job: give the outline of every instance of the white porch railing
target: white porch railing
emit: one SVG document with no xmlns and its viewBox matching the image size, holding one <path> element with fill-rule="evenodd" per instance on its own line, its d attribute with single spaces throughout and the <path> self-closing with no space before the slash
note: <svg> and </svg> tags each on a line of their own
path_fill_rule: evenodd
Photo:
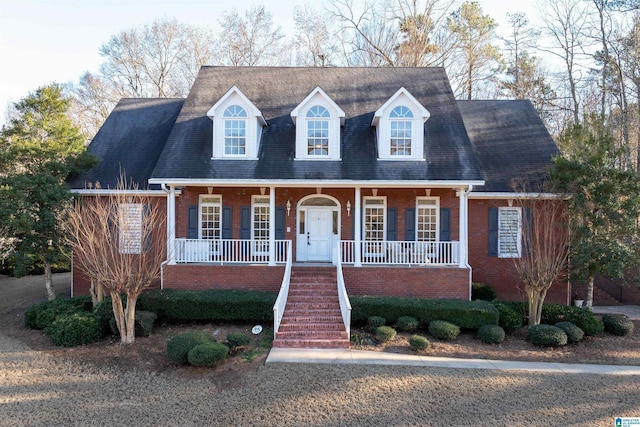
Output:
<svg viewBox="0 0 640 427">
<path fill-rule="evenodd" d="M 175 239 L 175 262 L 181 263 L 269 263 L 269 240 L 223 239 L 212 240 L 198 239 Z M 283 264 L 287 262 L 287 253 L 291 247 L 291 240 L 275 240 L 275 263 Z"/>
<path fill-rule="evenodd" d="M 361 263 L 372 265 L 453 265 L 459 263 L 460 245 L 458 241 L 429 242 L 423 241 L 361 241 Z M 355 264 L 355 241 L 349 240 L 340 242 L 340 258 L 343 264 Z"/>
<path fill-rule="evenodd" d="M 334 257 L 336 263 L 337 273 L 337 279 L 338 293 L 340 305 L 341 312 L 343 320 L 347 334 L 347 337 L 350 341 L 350 332 L 351 314 L 352 308 L 347 293 L 343 275 L 341 257 L 339 253 Z M 337 247 L 334 251 L 338 252 Z"/>
<path fill-rule="evenodd" d="M 287 245 L 287 258 L 285 270 L 280 290 L 273 308 L 274 314 L 274 340 L 275 338 L 284 313 L 287 301 L 291 274 L 292 260 L 292 245 Z"/>
</svg>

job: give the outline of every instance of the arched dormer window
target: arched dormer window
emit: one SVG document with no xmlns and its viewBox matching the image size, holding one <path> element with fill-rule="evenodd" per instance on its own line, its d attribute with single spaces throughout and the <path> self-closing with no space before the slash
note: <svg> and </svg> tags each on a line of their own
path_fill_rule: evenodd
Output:
<svg viewBox="0 0 640 427">
<path fill-rule="evenodd" d="M 246 151 L 246 140 L 247 118 L 247 114 L 245 109 L 237 105 L 232 105 L 225 110 L 223 114 L 224 132 L 224 149 L 225 155 L 245 155 Z"/>
<path fill-rule="evenodd" d="M 295 156 L 296 160 L 340 160 L 341 126 L 344 125 L 345 112 L 318 86 L 299 104 L 292 110 L 291 117 L 296 127 L 296 141 Z"/>
<path fill-rule="evenodd" d="M 424 124 L 430 116 L 429 111 L 414 97 L 413 97 L 405 88 L 401 88 L 388 99 L 374 114 L 372 124 L 376 129 L 379 159 L 386 160 L 425 160 L 424 153 Z"/>
<path fill-rule="evenodd" d="M 257 159 L 262 131 L 262 127 L 267 124 L 260 111 L 235 85 L 221 98 L 215 103 L 207 113 L 213 122 L 213 141 L 212 159 L 231 159 L 235 160 L 244 159 L 248 160 Z"/>
<path fill-rule="evenodd" d="M 308 110 L 306 115 L 307 121 L 307 154 L 310 156 L 328 156 L 329 152 L 329 125 L 330 113 L 326 108 L 318 105 L 312 107 Z"/>
<path fill-rule="evenodd" d="M 405 106 L 398 106 L 393 109 L 389 115 L 390 125 L 390 156 L 411 156 L 412 146 L 412 125 L 414 116 L 411 110 Z"/>
</svg>

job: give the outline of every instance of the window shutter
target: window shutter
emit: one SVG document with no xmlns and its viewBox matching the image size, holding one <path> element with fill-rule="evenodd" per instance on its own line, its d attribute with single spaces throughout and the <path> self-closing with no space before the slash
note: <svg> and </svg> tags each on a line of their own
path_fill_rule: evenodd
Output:
<svg viewBox="0 0 640 427">
<path fill-rule="evenodd" d="M 450 222 L 450 208 L 440 208 L 440 241 L 451 241 Z"/>
<path fill-rule="evenodd" d="M 276 207 L 275 214 L 275 240 L 285 240 L 285 207 Z"/>
<path fill-rule="evenodd" d="M 198 239 L 198 205 L 192 205 L 188 207 L 188 239 Z"/>
<path fill-rule="evenodd" d="M 415 241 L 416 237 L 415 236 L 415 208 L 407 208 L 405 214 L 405 241 Z"/>
<path fill-rule="evenodd" d="M 387 208 L 387 241 L 397 241 L 397 208 Z"/>
<path fill-rule="evenodd" d="M 241 209 L 241 226 L 240 239 L 251 239 L 251 206 L 242 206 Z"/>
<path fill-rule="evenodd" d="M 530 252 L 531 241 L 533 229 L 533 213 L 531 208 L 525 208 L 525 215 L 523 227 L 523 237 L 522 235 L 523 241 L 522 245 L 523 251 L 523 256 L 529 256 Z"/>
<path fill-rule="evenodd" d="M 144 238 L 143 247 L 144 252 L 149 252 L 152 247 L 152 231 L 153 225 L 151 224 L 149 219 L 152 213 L 151 209 L 152 209 L 150 204 L 144 204 L 143 209 L 142 220 L 141 226 L 144 228 L 140 230 L 143 234 Z M 148 229 L 144 229 L 145 226 Z"/>
<path fill-rule="evenodd" d="M 221 217 L 222 226 L 221 235 L 222 239 L 232 239 L 232 225 L 233 221 L 232 212 L 232 206 L 222 206 L 222 219 Z"/>
<path fill-rule="evenodd" d="M 488 240 L 488 255 L 494 257 L 498 257 L 498 207 L 490 207 L 489 210 Z"/>
</svg>

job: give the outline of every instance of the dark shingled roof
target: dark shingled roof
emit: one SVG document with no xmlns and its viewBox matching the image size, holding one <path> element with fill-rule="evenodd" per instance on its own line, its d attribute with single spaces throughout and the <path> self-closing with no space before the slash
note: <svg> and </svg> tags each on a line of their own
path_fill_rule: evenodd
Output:
<svg viewBox="0 0 640 427">
<path fill-rule="evenodd" d="M 443 68 L 300 68 L 277 67 L 202 67 L 151 176 L 156 179 L 285 180 L 481 180 L 482 176 L 475 151 L 468 138 L 447 77 Z M 376 131 L 370 124 L 374 114 L 400 87 L 404 87 L 432 114 L 424 127 L 426 161 L 377 161 Z M 260 109 L 268 124 L 263 130 L 261 145 L 257 160 L 212 160 L 212 122 L 205 114 L 234 85 Z M 312 91 L 319 86 L 347 113 L 341 141 L 341 161 L 314 161 L 294 160 L 295 146 L 295 128 L 289 113 Z"/>
<path fill-rule="evenodd" d="M 514 181 L 525 180 L 534 185 L 546 176 L 553 156 L 560 154 L 559 150 L 530 101 L 526 100 L 472 101 L 457 101 L 470 139 L 477 151 L 485 185 L 473 190 L 480 192 L 512 192 Z"/>
<path fill-rule="evenodd" d="M 97 157 L 99 163 L 90 170 L 69 178 L 68 182 L 71 188 L 82 189 L 99 181 L 102 188 L 114 188 L 120 175 L 121 168 L 131 180 L 139 185 L 142 190 L 148 188 L 148 181 L 183 104 L 184 99 L 122 99 L 116 106 L 92 141 L 87 151 Z"/>
</svg>

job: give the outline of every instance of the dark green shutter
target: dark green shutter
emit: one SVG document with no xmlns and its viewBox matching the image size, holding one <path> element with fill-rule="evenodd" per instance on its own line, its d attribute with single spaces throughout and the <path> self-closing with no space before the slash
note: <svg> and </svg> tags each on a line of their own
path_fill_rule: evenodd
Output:
<svg viewBox="0 0 640 427">
<path fill-rule="evenodd" d="M 188 239 L 198 239 L 198 205 L 193 205 L 188 207 Z"/>
<path fill-rule="evenodd" d="M 525 208 L 525 215 L 523 227 L 523 240 L 527 240 L 522 242 L 523 252 L 523 256 L 528 256 L 530 253 L 531 241 L 533 229 L 533 214 L 531 208 Z"/>
<path fill-rule="evenodd" d="M 416 241 L 415 230 L 415 224 L 416 226 L 415 217 L 415 208 L 407 208 L 405 212 L 405 241 Z"/>
<path fill-rule="evenodd" d="M 387 208 L 387 241 L 397 241 L 397 208 Z"/>
<path fill-rule="evenodd" d="M 488 255 L 494 257 L 498 257 L 498 207 L 490 207 L 489 210 L 488 238 Z"/>
<path fill-rule="evenodd" d="M 275 240 L 285 240 L 285 207 L 276 207 L 275 214 Z"/>
<path fill-rule="evenodd" d="M 451 241 L 450 217 L 450 212 L 451 214 L 450 208 L 440 208 L 440 241 Z"/>
<path fill-rule="evenodd" d="M 247 206 L 243 206 L 241 209 L 241 227 L 240 239 L 251 239 L 251 207 Z"/>
<path fill-rule="evenodd" d="M 221 237 L 223 239 L 232 239 L 232 208 L 231 206 L 223 206 L 222 209 L 222 216 L 221 220 L 222 224 Z"/>
</svg>

